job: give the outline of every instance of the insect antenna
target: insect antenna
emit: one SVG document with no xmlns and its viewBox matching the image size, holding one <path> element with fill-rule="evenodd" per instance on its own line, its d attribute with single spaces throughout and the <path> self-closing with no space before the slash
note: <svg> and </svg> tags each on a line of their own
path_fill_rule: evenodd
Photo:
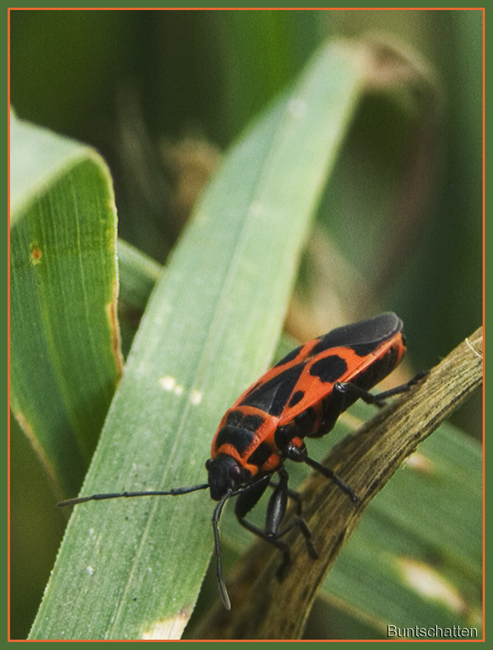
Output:
<svg viewBox="0 0 493 650">
<path fill-rule="evenodd" d="M 231 611 L 231 602 L 223 576 L 219 528 L 219 521 L 225 504 L 227 499 L 238 494 L 238 491 L 234 492 L 228 492 L 221 498 L 214 510 L 212 521 L 213 525 L 214 540 L 216 560 L 216 572 L 221 598 L 226 609 Z"/>
<path fill-rule="evenodd" d="M 101 500 L 119 498 L 129 498 L 147 496 L 176 496 L 193 492 L 209 488 L 209 483 L 185 487 L 176 488 L 166 491 L 145 491 L 114 493 L 95 494 L 88 496 L 83 496 L 62 501 L 57 504 L 57 507 L 73 506 L 76 505 L 93 500 L 97 501 Z"/>
</svg>

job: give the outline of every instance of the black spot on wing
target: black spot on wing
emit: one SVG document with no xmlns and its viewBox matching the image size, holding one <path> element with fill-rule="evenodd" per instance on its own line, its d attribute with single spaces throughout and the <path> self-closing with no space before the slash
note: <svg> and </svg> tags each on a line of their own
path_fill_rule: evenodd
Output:
<svg viewBox="0 0 493 650">
<path fill-rule="evenodd" d="M 215 445 L 217 450 L 224 444 L 231 444 L 240 454 L 254 441 L 254 432 L 235 426 L 224 425 L 217 434 Z"/>
<path fill-rule="evenodd" d="M 264 421 L 263 417 L 259 415 L 246 415 L 243 420 L 242 424 L 243 428 L 253 431 L 255 431 L 260 427 Z"/>
<path fill-rule="evenodd" d="M 228 414 L 226 422 L 227 425 L 233 426 L 245 429 L 251 431 L 256 431 L 261 425 L 264 421 L 264 418 L 260 415 L 244 415 L 241 410 L 233 410 Z"/>
<path fill-rule="evenodd" d="M 345 360 L 337 355 L 331 355 L 314 362 L 310 368 L 310 375 L 318 377 L 322 383 L 328 382 L 333 383 L 341 379 L 341 378 L 347 370 L 347 364 Z"/>
<path fill-rule="evenodd" d="M 294 406 L 300 402 L 303 398 L 306 392 L 299 390 L 292 395 L 289 401 L 288 407 L 290 408 Z"/>
<path fill-rule="evenodd" d="M 260 467 L 268 460 L 272 453 L 272 450 L 268 443 L 264 442 L 260 443 L 260 444 L 254 452 L 249 456 L 248 462 Z"/>
<path fill-rule="evenodd" d="M 244 417 L 244 415 L 241 411 L 237 410 L 229 412 L 227 417 L 226 424 L 232 426 L 239 426 L 242 421 Z"/>
<path fill-rule="evenodd" d="M 253 442 L 255 431 L 264 423 L 264 418 L 260 415 L 244 415 L 241 410 L 234 410 L 228 413 L 225 426 L 220 429 L 216 438 L 215 447 L 217 451 L 223 444 L 232 444 L 240 454 Z"/>
<path fill-rule="evenodd" d="M 401 320 L 392 312 L 388 312 L 373 318 L 361 321 L 341 327 L 335 329 L 323 336 L 313 349 L 311 354 L 314 355 L 334 347 L 349 347 L 359 356 L 364 356 L 374 351 L 383 343 L 402 330 L 403 324 Z"/>
<path fill-rule="evenodd" d="M 253 392 L 246 397 L 240 406 L 246 405 L 258 408 L 273 416 L 278 417 L 282 413 L 303 370 L 305 363 L 300 363 L 286 370 L 259 387 Z"/>
</svg>

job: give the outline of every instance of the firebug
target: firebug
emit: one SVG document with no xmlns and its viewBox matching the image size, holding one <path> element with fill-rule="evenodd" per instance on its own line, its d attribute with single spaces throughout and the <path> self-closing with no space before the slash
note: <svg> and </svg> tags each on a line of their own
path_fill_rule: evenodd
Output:
<svg viewBox="0 0 493 650">
<path fill-rule="evenodd" d="M 230 610 L 231 604 L 223 577 L 220 548 L 219 521 L 227 500 L 236 496 L 235 513 L 240 524 L 253 533 L 279 548 L 283 556 L 279 574 L 290 564 L 289 547 L 282 537 L 296 526 L 305 538 L 308 552 L 316 560 L 317 554 L 312 542 L 310 530 L 300 513 L 283 527 L 288 498 L 298 496 L 288 488 L 288 473 L 284 463 L 288 460 L 305 463 L 331 480 L 354 502 L 358 501 L 357 495 L 331 470 L 308 456 L 305 439 L 323 436 L 332 430 L 339 416 L 359 398 L 368 403 L 383 406 L 388 398 L 406 391 L 426 373 L 421 373 L 408 383 L 375 395 L 368 391 L 398 367 L 406 352 L 402 321 L 393 313 L 385 313 L 373 318 L 337 328 L 294 349 L 249 387 L 224 414 L 212 442 L 211 456 L 206 463 L 209 478 L 206 483 L 163 491 L 154 491 L 96 494 L 62 501 L 59 506 L 74 505 L 93 500 L 127 497 L 166 495 L 175 496 L 209 488 L 211 498 L 218 502 L 212 517 L 219 587 L 224 606 Z M 265 528 L 261 529 L 244 519 L 261 497 L 269 485 L 274 488 L 267 505 Z M 277 483 L 271 482 L 274 474 L 278 477 Z"/>
</svg>

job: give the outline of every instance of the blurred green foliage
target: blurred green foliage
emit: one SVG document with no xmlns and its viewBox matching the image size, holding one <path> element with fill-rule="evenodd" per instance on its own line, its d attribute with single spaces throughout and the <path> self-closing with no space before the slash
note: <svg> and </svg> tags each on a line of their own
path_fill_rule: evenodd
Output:
<svg viewBox="0 0 493 650">
<path fill-rule="evenodd" d="M 428 368 L 480 325 L 482 313 L 482 10 L 312 11 L 81 11 L 11 10 L 11 101 L 19 116 L 97 147 L 109 164 L 114 178 L 120 236 L 164 264 L 186 218 L 186 198 L 176 205 L 181 170 L 174 146 L 188 137 L 200 141 L 201 147 L 193 149 L 187 170 L 206 176 L 217 165 L 218 149 L 225 149 L 260 110 L 293 79 L 319 44 L 327 37 L 360 37 L 376 30 L 413 48 L 435 68 L 444 93 L 438 180 L 419 228 L 379 297 L 379 304 L 397 311 L 406 324 L 412 365 L 416 368 Z M 37 465 L 37 461 L 15 425 L 12 430 L 12 638 L 26 638 L 52 565 L 63 526 L 64 514 L 53 510 L 54 499 Z M 395 146 L 391 128 L 385 129 L 385 141 L 374 132 L 383 113 L 370 105 L 356 117 L 354 138 L 366 138 L 365 147 L 380 157 Z M 481 409 L 479 396 L 455 420 L 466 432 L 481 435 Z M 358 210 L 364 210 L 364 195 L 356 203 Z"/>
</svg>

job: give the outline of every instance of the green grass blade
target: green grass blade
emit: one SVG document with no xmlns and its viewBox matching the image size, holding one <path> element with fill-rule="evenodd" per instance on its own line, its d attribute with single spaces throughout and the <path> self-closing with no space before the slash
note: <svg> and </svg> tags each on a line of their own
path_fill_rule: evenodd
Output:
<svg viewBox="0 0 493 650">
<path fill-rule="evenodd" d="M 48 130 L 17 118 L 15 111 L 11 109 L 10 118 L 11 153 L 10 162 L 10 222 L 11 228 L 23 214 L 27 206 L 51 187 L 55 180 L 65 175 L 67 169 L 89 155 L 90 149 L 73 140 L 56 135 Z"/>
<path fill-rule="evenodd" d="M 78 489 L 86 470 L 121 371 L 118 328 L 116 322 L 116 217 L 111 182 L 105 164 L 91 149 L 19 120 L 12 114 L 11 124 L 11 403 L 13 411 L 42 461 L 59 494 L 66 495 Z"/>
<path fill-rule="evenodd" d="M 119 302 L 123 302 L 127 307 L 139 310 L 144 310 L 155 283 L 163 269 L 162 266 L 134 247 L 123 240 L 118 239 L 118 254 L 120 287 Z"/>
<path fill-rule="evenodd" d="M 118 245 L 118 258 L 120 289 L 118 305 L 118 312 L 123 354 L 127 357 L 134 337 L 137 330 L 146 305 L 156 281 L 163 270 L 162 266 L 133 246 L 119 238 Z"/>
<path fill-rule="evenodd" d="M 124 490 L 171 488 L 205 481 L 204 461 L 208 457 L 212 436 L 221 416 L 240 391 L 264 369 L 275 348 L 307 227 L 354 109 L 361 86 L 362 68 L 350 50 L 331 45 L 318 54 L 292 92 L 281 99 L 238 143 L 211 184 L 152 295 L 105 425 L 102 438 L 84 486 L 84 493 Z M 194 606 L 212 549 L 211 513 L 213 508 L 207 492 L 179 498 L 157 498 L 86 503 L 76 508 L 30 637 L 59 639 L 178 638 Z"/>
</svg>

